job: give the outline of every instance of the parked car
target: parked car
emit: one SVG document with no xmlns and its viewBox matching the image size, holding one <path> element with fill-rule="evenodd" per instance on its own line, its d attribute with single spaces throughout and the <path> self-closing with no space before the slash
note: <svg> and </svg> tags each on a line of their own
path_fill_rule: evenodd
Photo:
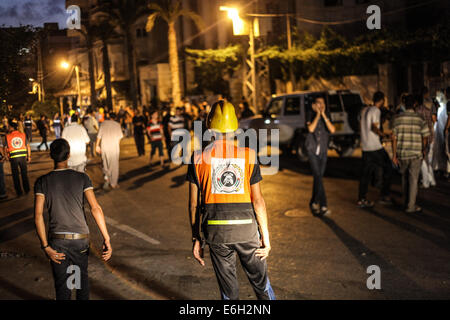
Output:
<svg viewBox="0 0 450 320">
<path fill-rule="evenodd" d="M 354 150 L 359 144 L 359 134 L 360 128 L 359 124 L 360 112 L 364 105 L 359 92 L 348 90 L 341 90 L 337 91 L 305 91 L 288 94 L 283 94 L 272 97 L 262 115 L 246 119 L 240 121 L 240 128 L 244 129 L 268 129 L 268 140 L 270 140 L 270 130 L 275 129 L 279 129 L 279 139 L 280 147 L 285 150 L 294 150 L 300 161 L 307 161 L 307 156 L 305 148 L 305 143 L 306 135 L 308 130 L 306 125 L 305 116 L 307 110 L 311 110 L 311 105 L 314 97 L 319 96 L 323 96 L 330 112 L 331 120 L 336 128 L 336 132 L 331 136 L 329 147 L 337 151 L 340 156 L 344 157 L 351 156 Z"/>
</svg>

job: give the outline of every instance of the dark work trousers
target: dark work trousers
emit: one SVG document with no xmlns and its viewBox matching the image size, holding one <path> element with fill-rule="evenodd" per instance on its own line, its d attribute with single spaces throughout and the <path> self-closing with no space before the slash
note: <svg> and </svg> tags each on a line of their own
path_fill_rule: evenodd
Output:
<svg viewBox="0 0 450 320">
<path fill-rule="evenodd" d="M 137 150 L 139 156 L 144 155 L 145 155 L 145 135 L 143 134 L 135 134 L 134 137 Z"/>
<path fill-rule="evenodd" d="M 15 189 L 16 192 L 18 196 L 22 196 L 23 192 L 27 193 L 30 191 L 30 187 L 27 172 L 27 158 L 25 157 L 17 157 L 19 158 L 14 158 L 10 159 L 10 161 L 12 176 Z M 22 185 L 21 187 L 20 179 L 19 174 L 20 176 L 21 174 L 22 181 Z M 19 173 L 19 167 L 20 168 L 20 175 Z M 23 186 L 23 190 L 22 192 L 22 188 Z"/>
<path fill-rule="evenodd" d="M 88 133 L 88 135 L 90 139 L 89 146 L 90 152 L 93 158 L 94 156 L 95 158 L 95 148 L 97 136 L 97 133 Z"/>
<path fill-rule="evenodd" d="M 5 196 L 6 196 L 6 188 L 4 178 L 4 167 L 3 169 L 4 162 L 1 162 L 0 160 L 0 197 Z"/>
<path fill-rule="evenodd" d="M 44 132 L 40 132 L 41 138 L 42 136 L 42 141 L 40 145 L 37 148 L 39 151 L 41 147 L 43 144 L 44 146 L 45 144 L 46 150 L 48 150 L 47 139 L 47 135 L 46 131 L 44 134 Z"/>
<path fill-rule="evenodd" d="M 25 130 L 26 138 L 29 143 L 32 142 L 32 128 L 28 127 L 25 127 L 24 132 Z"/>
<path fill-rule="evenodd" d="M 267 262 L 255 256 L 255 251 L 260 247 L 258 241 L 253 242 L 232 244 L 209 244 L 211 260 L 218 282 L 222 300 L 239 300 L 239 286 L 236 271 L 236 254 L 237 254 L 258 299 L 261 300 L 275 300 L 275 296 L 268 277 L 267 266 Z"/>
<path fill-rule="evenodd" d="M 361 176 L 359 188 L 359 200 L 366 199 L 367 194 L 369 185 L 372 179 L 372 175 L 375 174 L 376 181 L 375 186 L 381 190 L 381 196 L 386 197 L 390 195 L 391 179 L 392 179 L 393 169 L 391 160 L 384 148 L 379 150 L 373 151 L 363 151 L 362 159 L 363 163 Z M 382 173 L 381 178 L 379 172 L 381 168 Z"/>
<path fill-rule="evenodd" d="M 327 159 L 327 153 L 320 153 L 318 156 L 314 153 L 308 151 L 308 155 L 310 166 L 313 176 L 313 186 L 312 197 L 310 203 L 310 205 L 314 203 L 320 205 L 320 207 L 327 207 L 327 200 L 324 186 L 323 181 L 323 177 L 326 169 Z"/>
<path fill-rule="evenodd" d="M 89 239 L 79 239 L 75 240 L 67 239 L 50 239 L 49 243 L 50 247 L 60 253 L 65 253 L 65 260 L 62 260 L 61 264 L 58 264 L 51 261 L 51 265 L 53 274 L 56 294 L 56 300 L 71 300 L 72 289 L 76 289 L 76 300 L 89 300 L 88 260 L 89 250 Z"/>
</svg>

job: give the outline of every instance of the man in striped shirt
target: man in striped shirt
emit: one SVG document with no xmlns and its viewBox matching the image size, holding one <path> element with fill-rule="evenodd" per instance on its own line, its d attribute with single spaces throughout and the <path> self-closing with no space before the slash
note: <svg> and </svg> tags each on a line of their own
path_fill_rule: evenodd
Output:
<svg viewBox="0 0 450 320">
<path fill-rule="evenodd" d="M 412 95 L 405 97 L 405 103 L 406 111 L 395 118 L 393 125 L 393 163 L 399 166 L 402 177 L 403 195 L 405 198 L 406 212 L 409 213 L 419 212 L 423 209 L 416 205 L 416 200 L 418 189 L 418 182 L 422 159 L 425 157 L 428 142 L 428 138 L 430 134 L 428 126 L 425 120 L 415 112 L 415 101 Z"/>
<path fill-rule="evenodd" d="M 171 138 L 171 144 L 169 152 L 169 156 L 171 156 L 173 148 L 179 143 L 179 141 L 183 135 L 184 131 L 179 129 L 185 129 L 185 119 L 183 115 L 183 108 L 181 107 L 177 107 L 176 110 L 176 114 L 170 118 L 168 129 L 169 129 L 169 134 Z"/>
<path fill-rule="evenodd" d="M 150 167 L 152 166 L 152 160 L 153 156 L 156 152 L 157 148 L 159 153 L 160 161 L 161 168 L 164 168 L 164 157 L 162 139 L 163 132 L 163 128 L 162 124 L 159 119 L 159 114 L 156 110 L 151 114 L 151 118 L 148 124 L 147 129 L 150 138 L 151 144 Z"/>
</svg>

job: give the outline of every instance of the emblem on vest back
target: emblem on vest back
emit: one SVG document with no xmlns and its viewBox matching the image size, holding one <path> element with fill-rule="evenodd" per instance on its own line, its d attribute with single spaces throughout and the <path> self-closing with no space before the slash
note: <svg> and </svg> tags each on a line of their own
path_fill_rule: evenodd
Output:
<svg viewBox="0 0 450 320">
<path fill-rule="evenodd" d="M 211 160 L 212 194 L 244 194 L 245 163 L 245 159 L 231 158 L 233 159 L 212 158 Z"/>
<path fill-rule="evenodd" d="M 22 147 L 23 146 L 23 142 L 21 138 L 20 137 L 16 137 L 11 140 L 12 147 L 15 149 L 18 149 Z"/>
</svg>

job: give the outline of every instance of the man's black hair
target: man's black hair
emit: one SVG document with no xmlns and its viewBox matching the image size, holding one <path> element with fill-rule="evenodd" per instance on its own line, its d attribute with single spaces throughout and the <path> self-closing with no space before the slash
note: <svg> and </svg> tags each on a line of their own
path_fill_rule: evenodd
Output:
<svg viewBox="0 0 450 320">
<path fill-rule="evenodd" d="M 415 97 L 414 96 L 410 94 L 405 97 L 405 108 L 408 109 L 414 109 L 414 105 L 416 101 Z"/>
<path fill-rule="evenodd" d="M 67 140 L 61 138 L 53 141 L 50 146 L 50 155 L 53 160 L 57 163 L 65 161 L 69 158 L 70 152 L 70 146 Z"/>
<path fill-rule="evenodd" d="M 71 117 L 71 122 L 75 123 L 78 122 L 78 116 L 75 112 Z"/>
<path fill-rule="evenodd" d="M 116 118 L 116 113 L 112 112 L 110 113 L 109 114 L 109 118 L 113 120 L 117 119 Z"/>
<path fill-rule="evenodd" d="M 385 96 L 383 92 L 379 91 L 378 91 L 374 93 L 373 98 L 373 103 L 376 103 L 380 101 L 384 100 Z"/>
<path fill-rule="evenodd" d="M 9 126 L 13 128 L 13 130 L 17 130 L 18 128 L 18 124 L 17 122 L 9 121 Z"/>
<path fill-rule="evenodd" d="M 450 86 L 446 88 L 446 94 L 449 95 L 450 95 Z"/>
</svg>

